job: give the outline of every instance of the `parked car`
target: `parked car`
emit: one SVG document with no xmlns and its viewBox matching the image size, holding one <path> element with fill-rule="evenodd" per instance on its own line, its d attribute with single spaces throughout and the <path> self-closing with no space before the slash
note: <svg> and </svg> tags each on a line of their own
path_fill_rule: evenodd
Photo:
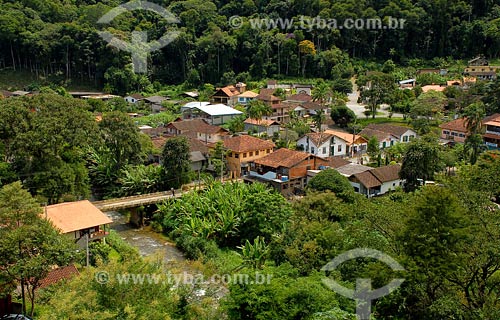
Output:
<svg viewBox="0 0 500 320">
<path fill-rule="evenodd" d="M 10 314 L 6 315 L 0 316 L 0 320 L 33 320 L 33 319 L 27 316 L 20 314 Z"/>
</svg>

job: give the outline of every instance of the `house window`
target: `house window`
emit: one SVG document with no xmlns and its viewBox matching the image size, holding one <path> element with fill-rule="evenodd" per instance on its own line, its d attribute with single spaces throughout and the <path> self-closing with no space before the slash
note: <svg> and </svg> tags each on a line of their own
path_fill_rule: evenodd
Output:
<svg viewBox="0 0 500 320">
<path fill-rule="evenodd" d="M 403 136 L 403 142 L 408 142 L 408 136 Z"/>
<path fill-rule="evenodd" d="M 459 137 L 464 138 L 465 136 L 465 134 L 461 133 L 460 132 Z"/>
<path fill-rule="evenodd" d="M 331 144 L 335 144 L 335 140 L 333 136 L 331 139 Z"/>
<path fill-rule="evenodd" d="M 234 153 L 234 157 L 237 158 L 239 158 L 239 154 L 238 153 Z"/>
<path fill-rule="evenodd" d="M 323 147 L 322 152 L 324 154 L 326 154 L 326 147 Z"/>
<path fill-rule="evenodd" d="M 247 153 L 243 153 L 242 158 L 246 158 L 247 157 Z"/>
<path fill-rule="evenodd" d="M 447 130 L 443 130 L 443 134 L 445 135 L 449 135 L 450 133 L 451 132 Z"/>
<path fill-rule="evenodd" d="M 338 145 L 337 151 L 340 152 L 342 152 L 342 145 Z"/>
<path fill-rule="evenodd" d="M 257 150 L 255 153 L 256 157 L 257 156 L 259 155 L 259 151 Z"/>
<path fill-rule="evenodd" d="M 314 154 L 315 152 L 315 148 L 313 147 L 311 147 L 311 153 Z"/>
<path fill-rule="evenodd" d="M 250 152 L 249 155 L 249 157 L 252 157 L 253 156 L 253 152 Z"/>
<path fill-rule="evenodd" d="M 382 148 L 386 148 L 386 142 L 384 141 L 382 145 Z"/>
<path fill-rule="evenodd" d="M 212 138 L 210 134 L 208 137 L 210 140 Z"/>
<path fill-rule="evenodd" d="M 271 149 L 268 149 L 267 152 L 268 154 L 271 153 Z"/>
</svg>

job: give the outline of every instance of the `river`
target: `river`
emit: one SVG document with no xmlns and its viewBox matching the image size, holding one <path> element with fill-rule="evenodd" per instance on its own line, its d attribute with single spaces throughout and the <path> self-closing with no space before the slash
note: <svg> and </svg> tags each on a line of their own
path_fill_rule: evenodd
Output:
<svg viewBox="0 0 500 320">
<path fill-rule="evenodd" d="M 164 256 L 165 261 L 170 263 L 173 262 L 183 262 L 186 260 L 182 252 L 173 244 L 169 242 L 161 235 L 146 227 L 142 228 L 136 228 L 129 224 L 128 225 L 127 217 L 121 213 L 115 211 L 105 212 L 113 221 L 110 228 L 114 230 L 128 243 L 137 248 L 142 257 L 150 256 L 159 253 Z"/>
</svg>

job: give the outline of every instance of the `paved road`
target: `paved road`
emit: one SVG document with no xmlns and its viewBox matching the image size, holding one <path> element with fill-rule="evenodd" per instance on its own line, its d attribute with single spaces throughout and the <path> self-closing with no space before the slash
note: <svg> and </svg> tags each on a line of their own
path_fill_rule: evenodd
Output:
<svg viewBox="0 0 500 320">
<path fill-rule="evenodd" d="M 350 81 L 352 81 L 353 85 L 353 93 L 349 94 L 348 97 L 349 101 L 346 103 L 347 107 L 355 113 L 356 117 L 361 119 L 366 118 L 363 111 L 366 111 L 365 105 L 358 103 L 358 99 L 360 95 L 359 91 L 354 79 Z M 377 111 L 381 113 L 380 115 L 376 115 L 377 118 L 382 117 L 388 117 L 389 113 L 388 109 L 389 107 L 388 105 L 384 105 Z M 399 118 L 403 118 L 403 115 L 398 113 L 393 113 L 392 117 Z"/>
</svg>

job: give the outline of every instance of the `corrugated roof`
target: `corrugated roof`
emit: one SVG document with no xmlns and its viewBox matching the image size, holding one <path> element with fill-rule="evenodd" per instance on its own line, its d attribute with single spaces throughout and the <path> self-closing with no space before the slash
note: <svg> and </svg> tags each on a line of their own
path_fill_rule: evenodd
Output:
<svg viewBox="0 0 500 320">
<path fill-rule="evenodd" d="M 245 152 L 262 150 L 271 149 L 275 147 L 274 143 L 270 141 L 261 139 L 247 135 L 240 135 L 242 136 L 237 136 L 225 139 L 224 142 L 224 147 L 234 152 L 239 152 L 237 153 Z"/>
<path fill-rule="evenodd" d="M 236 115 L 239 115 L 244 113 L 240 111 L 230 107 L 223 104 L 215 104 L 213 105 L 208 105 L 202 106 L 204 105 L 193 107 L 211 116 Z"/>
<path fill-rule="evenodd" d="M 199 151 L 192 151 L 194 152 L 190 152 L 190 158 L 191 162 L 197 162 L 206 160 L 206 159 L 203 154 Z"/>
<path fill-rule="evenodd" d="M 46 211 L 47 219 L 51 221 L 56 228 L 60 229 L 63 233 L 67 233 L 88 228 L 111 223 L 112 220 L 88 200 L 82 200 L 84 201 L 69 202 L 52 205 L 46 207 Z"/>
</svg>

